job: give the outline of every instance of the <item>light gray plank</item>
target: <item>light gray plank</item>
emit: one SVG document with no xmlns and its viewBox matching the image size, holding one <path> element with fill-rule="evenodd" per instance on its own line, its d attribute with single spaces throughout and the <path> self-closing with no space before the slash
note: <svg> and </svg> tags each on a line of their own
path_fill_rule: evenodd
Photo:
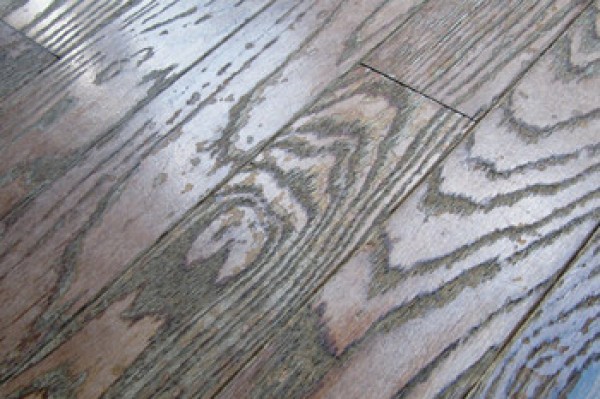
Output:
<svg viewBox="0 0 600 399">
<path fill-rule="evenodd" d="M 509 0 L 452 0 L 448 1 L 431 1 L 410 21 L 393 35 L 366 60 L 366 64 L 471 117 L 477 117 L 487 110 L 536 59 L 583 9 L 591 1 L 585 0 Z"/>
<path fill-rule="evenodd" d="M 540 397 L 549 398 L 569 397 L 578 398 L 592 398 L 600 395 L 600 374 L 597 369 L 600 354 L 600 233 L 596 233 L 584 250 L 573 263 L 516 334 L 468 397 L 475 398 L 502 398 L 511 397 L 534 398 Z"/>
<path fill-rule="evenodd" d="M 500 349 L 600 223 L 600 71 L 597 67 L 600 57 L 598 7 L 589 9 L 506 97 L 445 160 L 393 213 L 389 219 L 374 226 L 366 243 L 347 259 L 342 258 L 339 270 L 318 292 L 315 298 L 274 337 L 220 394 L 222 398 L 247 397 L 410 398 L 463 397 L 478 380 Z"/>
<path fill-rule="evenodd" d="M 65 173 L 88 150 L 113 129 L 180 77 L 191 67 L 221 44 L 243 24 L 254 17 L 270 1 L 266 0 L 248 0 L 235 5 L 228 1 L 226 5 L 213 3 L 199 9 L 193 0 L 181 0 L 160 6 L 153 0 L 143 0 L 85 40 L 23 88 L 0 102 L 0 220 L 16 207 L 34 196 L 49 183 Z"/>
</svg>

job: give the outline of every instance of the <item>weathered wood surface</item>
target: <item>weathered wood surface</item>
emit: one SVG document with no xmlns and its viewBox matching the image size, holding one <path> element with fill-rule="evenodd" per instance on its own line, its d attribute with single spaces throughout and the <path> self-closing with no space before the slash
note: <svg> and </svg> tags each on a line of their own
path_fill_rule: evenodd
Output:
<svg viewBox="0 0 600 399">
<path fill-rule="evenodd" d="M 138 113 L 86 155 L 83 161 L 33 201 L 23 212 L 5 220 L 2 244 L 0 299 L 7 305 L 2 307 L 2 375 L 7 378 L 21 368 L 25 361 L 56 334 L 57 328 L 75 314 L 127 268 L 134 259 L 174 226 L 177 221 L 250 158 L 303 108 L 314 100 L 326 85 L 344 73 L 406 18 L 418 2 L 353 2 L 351 7 L 344 1 L 299 2 L 290 0 L 275 3 Z"/>
<path fill-rule="evenodd" d="M 29 39 L 0 20 L 0 100 L 29 81 L 55 61 L 56 57 L 51 53 Z"/>
<path fill-rule="evenodd" d="M 172 1 L 168 7 L 151 0 L 143 0 L 80 44 L 22 89 L 0 102 L 0 219 L 5 217 L 13 208 L 35 194 L 49 182 L 64 174 L 87 150 L 144 104 L 148 102 L 260 12 L 268 0 L 250 0 L 242 2 L 211 3 L 199 9 L 193 0 Z"/>
<path fill-rule="evenodd" d="M 137 349 L 147 346 L 136 360 L 106 392 L 107 397 L 204 397 L 212 394 L 244 365 L 267 338 L 298 309 L 333 270 L 337 260 L 351 251 L 378 216 L 385 213 L 415 186 L 441 155 L 461 137 L 470 121 L 364 68 L 353 71 L 338 83 L 235 177 L 207 200 L 159 246 L 145 256 L 74 321 L 56 341 L 64 343 L 31 368 L 7 383 L 0 395 L 31 384 L 38 391 L 64 360 L 65 348 L 73 348 L 89 325 L 121 305 L 123 296 L 135 298 L 122 317 L 141 331 L 139 341 L 126 344 Z M 79 376 L 87 370 L 77 359 L 91 357 L 85 347 L 72 352 L 66 375 Z M 153 319 L 166 320 L 148 345 L 148 324 Z M 125 345 L 117 329 L 110 339 L 118 346 Z M 96 386 L 97 372 L 84 384 Z M 47 354 L 44 349 L 37 357 L 41 359 Z"/>
<path fill-rule="evenodd" d="M 471 117 L 479 116 L 524 72 L 590 1 L 586 0 L 466 0 L 451 0 L 447 1 L 431 1 L 412 19 L 387 40 L 365 63 L 370 66 Z"/>
<path fill-rule="evenodd" d="M 538 307 L 535 312 L 520 329 L 478 385 L 470 394 L 470 398 L 505 398 L 509 397 L 530 398 L 550 398 L 567 397 L 575 392 L 574 398 L 598 397 L 600 393 L 600 375 L 596 369 L 600 358 L 600 233 L 596 233 L 587 247 Z"/>
<path fill-rule="evenodd" d="M 273 338 L 221 393 L 220 397 L 265 397 L 398 398 L 461 397 L 469 391 L 503 345 L 596 228 L 600 220 L 600 56 L 598 5 L 584 14 L 492 112 L 478 126 L 385 222 L 373 227 L 366 243 L 348 259 L 337 258 L 342 267 L 319 291 L 314 299 Z"/>
<path fill-rule="evenodd" d="M 161 9 L 175 6 L 182 0 L 167 2 L 150 1 L 107 0 L 4 0 L 0 8 L 0 17 L 9 24 L 54 53 L 60 55 L 65 55 L 92 35 L 100 28 L 116 18 L 142 3 L 142 7 L 136 7 L 137 12 L 142 13 L 148 16 L 154 13 L 159 13 Z"/>
</svg>

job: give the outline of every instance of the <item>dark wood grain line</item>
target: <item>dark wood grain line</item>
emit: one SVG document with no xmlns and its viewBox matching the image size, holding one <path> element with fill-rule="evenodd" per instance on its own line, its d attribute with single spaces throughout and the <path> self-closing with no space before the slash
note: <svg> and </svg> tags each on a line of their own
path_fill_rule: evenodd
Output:
<svg viewBox="0 0 600 399">
<path fill-rule="evenodd" d="M 516 80 L 561 33 L 564 29 L 590 2 L 561 0 L 533 1 L 472 0 L 474 1 L 461 1 L 429 2 L 420 13 L 391 37 L 366 60 L 366 64 L 437 100 L 474 118 L 481 116 Z"/>
<path fill-rule="evenodd" d="M 191 1 L 177 1 L 170 7 L 158 7 L 154 2 L 155 14 L 145 17 L 136 11 L 150 1 L 145 0 L 120 18 L 115 20 L 84 42 L 24 88 L 0 103 L 0 119 L 4 121 L 0 128 L 0 196 L 11 200 L 0 202 L 0 218 L 4 218 L 15 208 L 34 197 L 53 181 L 62 175 L 102 138 L 123 123 L 158 94 L 204 59 L 256 16 L 270 3 L 265 0 L 254 0 L 235 5 L 220 6 L 213 5 L 203 9 L 202 13 L 212 13 L 212 18 L 200 24 L 193 24 L 200 11 L 175 25 L 171 24 L 170 33 L 163 37 L 160 32 L 140 33 L 150 25 L 167 20 L 189 8 Z"/>
<path fill-rule="evenodd" d="M 371 225 L 368 239 L 321 288 L 316 296 L 275 335 L 219 395 L 225 399 L 242 394 L 248 397 L 292 397 L 397 398 L 464 397 L 492 363 L 506 341 L 543 296 L 598 225 L 600 218 L 600 116 L 600 80 L 597 67 L 600 53 L 596 4 L 582 15 L 506 97 L 414 192 L 395 210 L 389 219 Z"/>
<path fill-rule="evenodd" d="M 138 257 L 171 229 L 202 200 L 246 163 L 304 108 L 316 99 L 323 88 L 348 70 L 395 26 L 405 20 L 420 2 L 399 4 L 390 1 L 354 3 L 354 8 L 342 7 L 346 2 L 307 1 L 300 3 L 291 0 L 276 3 L 242 29 L 239 33 L 175 83 L 155 100 L 85 155 L 85 159 L 36 199 L 25 210 L 6 219 L 1 253 L 2 293 L 11 305 L 4 307 L 3 320 L 13 320 L 3 326 L 4 340 L 19 349 L 6 356 L 5 379 L 23 369 L 25 362 L 56 334 L 59 327 L 102 291 Z M 365 41 L 356 40 L 346 47 L 348 36 L 355 35 L 359 24 L 365 32 Z M 344 61 L 338 62 L 341 52 L 346 54 Z"/>
<path fill-rule="evenodd" d="M 470 393 L 469 397 L 566 397 L 578 388 L 578 384 L 585 383 L 584 379 L 587 370 L 600 360 L 600 326 L 599 322 L 600 304 L 600 234 L 596 233 L 582 252 L 557 283 L 552 288 L 494 362 L 476 387 Z M 599 392 L 587 391 L 583 388 L 578 390 L 578 397 L 592 397 Z M 592 374 L 587 378 L 597 379 L 599 374 Z"/>
<path fill-rule="evenodd" d="M 133 318 L 152 317 L 169 320 L 135 362 L 105 394 L 109 397 L 137 396 L 144 397 L 166 396 L 208 397 L 241 368 L 257 348 L 304 303 L 333 270 L 336 262 L 358 244 L 371 225 L 418 183 L 434 162 L 459 140 L 469 122 L 426 99 L 396 85 L 361 67 L 353 71 L 328 90 L 324 96 L 287 129 L 255 159 L 214 195 L 207 198 L 184 223 L 173 230 L 162 244 L 155 247 L 76 319 L 50 347 L 71 342 L 71 332 L 102 314 L 124 295 L 136 293 L 136 299 L 128 311 Z M 53 351 L 45 361 L 22 374 L 7 385 L 13 389 L 40 372 L 44 375 L 56 356 Z"/>
<path fill-rule="evenodd" d="M 32 41 L 0 20 L 0 101 L 11 93 L 23 86 L 56 61 L 57 57 Z"/>
</svg>

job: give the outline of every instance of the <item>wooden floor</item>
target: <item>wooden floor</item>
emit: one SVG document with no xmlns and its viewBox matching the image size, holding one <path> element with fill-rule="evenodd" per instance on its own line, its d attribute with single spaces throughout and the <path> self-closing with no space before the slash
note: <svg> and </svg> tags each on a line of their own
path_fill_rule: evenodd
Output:
<svg viewBox="0 0 600 399">
<path fill-rule="evenodd" d="M 600 0 L 2 0 L 0 4 L 0 398 L 446 398 L 600 398 Z"/>
</svg>

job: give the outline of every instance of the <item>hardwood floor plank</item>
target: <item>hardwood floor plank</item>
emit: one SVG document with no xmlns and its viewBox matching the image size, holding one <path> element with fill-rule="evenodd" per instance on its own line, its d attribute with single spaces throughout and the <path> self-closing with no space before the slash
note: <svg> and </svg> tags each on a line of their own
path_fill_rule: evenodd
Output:
<svg viewBox="0 0 600 399">
<path fill-rule="evenodd" d="M 410 21 L 393 35 L 366 60 L 366 64 L 437 100 L 474 118 L 486 111 L 537 58 L 590 1 L 552 0 L 467 0 L 431 1 Z"/>
<path fill-rule="evenodd" d="M 268 0 L 250 0 L 233 4 L 212 3 L 200 9 L 193 0 L 182 0 L 169 3 L 169 7 L 159 6 L 152 0 L 143 0 L 120 17 L 101 29 L 19 91 L 10 96 L 0 104 L 0 197 L 12 200 L 0 203 L 0 220 L 16 206 L 29 199 L 66 171 L 105 135 L 129 118 L 133 112 L 148 102 L 223 42 L 242 25 L 252 19 L 267 4 Z"/>
<path fill-rule="evenodd" d="M 1 311 L 3 348 L 2 376 L 8 378 L 23 367 L 23 363 L 55 335 L 59 326 L 77 313 L 158 239 L 167 232 L 192 208 L 245 163 L 300 111 L 316 99 L 323 88 L 344 73 L 406 18 L 420 2 L 352 2 L 310 1 L 300 3 L 291 0 L 275 3 L 228 41 L 89 152 L 82 161 L 37 198 L 23 211 L 5 220 L 0 263 L 0 297 L 6 304 Z"/>
<path fill-rule="evenodd" d="M 60 355 L 81 332 L 70 335 L 102 315 L 124 296 L 135 294 L 135 299 L 123 317 L 133 320 L 149 316 L 169 321 L 152 339 L 145 351 L 106 393 L 106 397 L 208 397 L 214 394 L 294 312 L 326 278 L 339 258 L 351 251 L 378 217 L 390 210 L 420 179 L 449 147 L 458 141 L 470 121 L 364 68 L 357 68 L 328 90 L 323 97 L 290 126 L 249 165 L 199 207 L 159 245 L 142 258 L 106 292 L 72 322 L 53 343 L 38 354 L 46 358 L 6 384 L 0 395 L 33 384 L 59 364 Z M 68 372 L 76 375 L 84 370 L 74 367 Z M 48 350 L 63 342 L 54 352 Z"/>
<path fill-rule="evenodd" d="M 575 392 L 579 398 L 593 397 L 599 393 L 597 383 L 595 393 L 592 389 L 594 380 L 598 380 L 600 376 L 597 371 L 591 375 L 592 386 L 575 391 L 579 383 L 585 383 L 584 378 L 587 370 L 593 371 L 594 366 L 600 359 L 600 233 L 596 233 L 587 247 L 538 307 L 535 312 L 520 329 L 509 345 L 490 368 L 476 389 L 468 396 L 474 398 L 538 397 L 551 398 L 566 397 Z"/>
<path fill-rule="evenodd" d="M 63 56 L 83 42 L 100 28 L 132 9 L 137 9 L 136 13 L 145 14 L 158 11 L 167 4 L 174 5 L 177 1 L 161 4 L 157 1 L 96 0 L 24 0 L 16 1 L 12 0 L 0 8 L 0 15 L 3 20 L 29 37 L 56 54 Z M 141 7 L 137 7 L 140 3 L 143 3 Z"/>
<path fill-rule="evenodd" d="M 270 340 L 221 393 L 219 397 L 271 397 L 396 398 L 464 397 L 511 335 L 600 223 L 600 69 L 599 10 L 597 5 L 587 10 L 526 76 L 425 181 L 396 209 L 389 219 L 371 228 L 370 237 L 351 257 L 344 259 L 338 272 L 324 284 L 313 300 Z"/>
<path fill-rule="evenodd" d="M 56 57 L 51 53 L 33 42 L 0 20 L 0 101 L 9 94 L 25 84 L 55 61 Z"/>
</svg>

